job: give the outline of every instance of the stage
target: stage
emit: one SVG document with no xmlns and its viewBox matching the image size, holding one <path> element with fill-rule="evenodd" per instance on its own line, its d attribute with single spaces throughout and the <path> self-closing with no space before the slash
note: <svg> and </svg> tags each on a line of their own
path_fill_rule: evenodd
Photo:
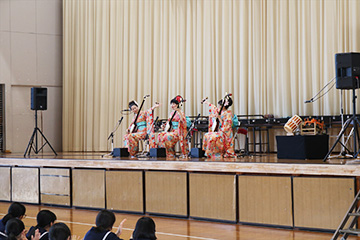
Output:
<svg viewBox="0 0 360 240">
<path fill-rule="evenodd" d="M 188 171 L 213 172 L 273 174 L 308 175 L 343 176 L 360 176 L 360 160 L 358 165 L 356 159 L 348 158 L 334 158 L 324 162 L 320 159 L 307 160 L 289 159 L 278 159 L 275 153 L 250 154 L 249 156 L 242 156 L 235 158 L 222 158 L 216 159 L 200 158 L 196 158 L 168 160 L 165 158 L 135 158 L 125 157 L 125 158 L 106 156 L 107 152 L 69 152 L 65 153 L 58 153 L 58 157 L 51 153 L 39 154 L 24 158 L 22 153 L 0 154 L 0 166 L 22 166 L 57 167 L 109 169 L 155 170 Z"/>
<path fill-rule="evenodd" d="M 104 152 L 84 153 L 59 153 L 57 157 L 50 153 L 36 155 L 26 158 L 21 154 L 2 154 L 0 160 L 0 201 L 16 201 L 37 204 L 45 204 L 96 209 L 106 208 L 122 212 L 162 215 L 166 216 L 238 223 L 258 224 L 278 227 L 333 230 L 338 226 L 359 188 L 360 165 L 356 164 L 357 160 L 351 159 L 332 159 L 326 162 L 321 159 L 311 160 L 278 159 L 276 154 L 258 154 L 236 158 L 214 159 L 201 158 L 168 160 L 164 158 L 143 158 L 139 159 L 103 157 Z"/>
</svg>

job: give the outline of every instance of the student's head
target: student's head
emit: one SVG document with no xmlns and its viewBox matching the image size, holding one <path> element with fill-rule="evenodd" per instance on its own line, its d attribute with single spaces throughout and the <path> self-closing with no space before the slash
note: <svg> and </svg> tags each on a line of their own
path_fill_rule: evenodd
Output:
<svg viewBox="0 0 360 240">
<path fill-rule="evenodd" d="M 114 213 L 107 210 L 101 210 L 98 214 L 96 218 L 96 226 L 98 230 L 102 231 L 107 230 L 111 230 L 116 220 Z"/>
<path fill-rule="evenodd" d="M 133 240 L 142 239 L 149 239 L 153 240 L 157 239 L 155 233 L 155 223 L 152 218 L 148 217 L 142 217 L 137 221 L 133 234 Z"/>
<path fill-rule="evenodd" d="M 56 223 L 50 228 L 49 233 L 49 240 L 67 240 L 71 239 L 71 232 L 67 225 L 63 223 Z"/>
<path fill-rule="evenodd" d="M 37 226 L 41 228 L 49 228 L 53 225 L 57 218 L 55 214 L 52 212 L 48 210 L 41 210 L 37 215 Z"/>
<path fill-rule="evenodd" d="M 8 236 L 7 240 L 17 240 L 26 239 L 26 235 L 24 223 L 19 219 L 17 218 L 13 218 L 9 220 L 8 220 L 5 227 L 5 232 Z"/>
<path fill-rule="evenodd" d="M 14 218 L 23 219 L 25 216 L 26 209 L 24 205 L 20 203 L 16 202 L 15 202 L 11 204 L 8 209 L 8 213 L 6 214 L 2 220 L 3 224 L 6 225 L 7 221 Z"/>
</svg>

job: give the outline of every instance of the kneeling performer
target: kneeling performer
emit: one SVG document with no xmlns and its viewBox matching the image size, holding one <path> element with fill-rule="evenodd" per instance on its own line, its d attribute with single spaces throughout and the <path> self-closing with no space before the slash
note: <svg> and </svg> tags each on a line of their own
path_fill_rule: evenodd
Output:
<svg viewBox="0 0 360 240">
<path fill-rule="evenodd" d="M 208 104 L 210 113 L 209 120 L 210 125 L 209 128 L 209 132 L 205 134 L 203 142 L 203 149 L 207 157 L 235 157 L 233 139 L 233 134 L 232 130 L 233 120 L 232 121 L 233 116 L 232 112 L 228 108 L 232 106 L 233 102 L 229 93 L 224 98 L 218 102 L 219 106 L 218 108 L 207 101 L 203 102 Z"/>
<path fill-rule="evenodd" d="M 184 113 L 179 107 L 181 103 L 186 101 L 182 97 L 178 95 L 170 101 L 171 107 L 174 110 L 170 114 L 170 116 L 167 122 L 164 132 L 159 133 L 158 138 L 158 146 L 161 147 L 166 148 L 166 154 L 167 158 L 175 158 L 175 144 L 179 141 L 182 153 L 184 157 L 187 157 L 188 152 L 187 143 L 186 145 L 187 125 L 186 118 Z"/>
<path fill-rule="evenodd" d="M 139 141 L 146 138 L 148 128 L 151 132 L 149 135 L 149 140 L 150 148 L 156 147 L 155 138 L 153 131 L 155 130 L 152 127 L 154 121 L 153 112 L 158 106 L 159 108 L 159 103 L 157 103 L 152 107 L 146 111 L 140 111 L 137 101 L 129 101 L 129 109 L 134 113 L 134 117 L 131 124 L 127 130 L 127 134 L 124 137 L 124 144 L 128 149 L 130 156 L 133 157 L 138 153 L 139 149 Z"/>
</svg>

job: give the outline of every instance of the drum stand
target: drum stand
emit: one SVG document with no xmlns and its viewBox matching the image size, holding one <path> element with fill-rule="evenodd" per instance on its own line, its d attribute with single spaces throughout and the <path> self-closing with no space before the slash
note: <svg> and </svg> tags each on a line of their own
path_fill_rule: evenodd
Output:
<svg viewBox="0 0 360 240">
<path fill-rule="evenodd" d="M 359 119 L 356 115 L 356 99 L 357 97 L 355 93 L 355 88 L 352 89 L 353 93 L 353 99 L 352 97 L 353 105 L 353 114 L 351 118 L 347 119 L 342 128 L 334 144 L 324 158 L 323 161 L 324 162 L 328 159 L 330 155 L 338 143 L 340 143 L 345 150 L 349 153 L 351 158 L 357 158 L 357 157 L 360 152 L 359 147 L 360 149 L 360 137 L 359 133 L 358 128 L 360 125 Z M 351 123 L 353 126 L 349 136 L 353 133 L 353 142 L 354 140 L 353 147 L 353 151 L 351 155 L 351 151 L 346 147 L 347 140 L 345 144 L 339 140 L 342 139 L 344 140 L 344 135 L 347 129 L 350 125 Z M 344 156 L 344 152 L 342 152 L 341 155 Z M 346 157 L 348 154 L 345 153 Z"/>
<path fill-rule="evenodd" d="M 121 118 L 117 123 L 113 130 L 110 134 L 108 138 L 108 140 L 111 139 L 111 152 L 107 154 L 101 156 L 104 157 L 108 157 L 113 156 L 114 144 L 114 135 L 119 126 L 120 126 L 123 119 L 123 117 L 121 117 Z"/>
</svg>

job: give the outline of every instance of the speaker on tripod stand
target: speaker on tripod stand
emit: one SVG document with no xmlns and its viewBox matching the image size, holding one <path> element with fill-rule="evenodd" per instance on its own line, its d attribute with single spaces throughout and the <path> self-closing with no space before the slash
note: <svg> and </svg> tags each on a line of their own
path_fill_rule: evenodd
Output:
<svg viewBox="0 0 360 240">
<path fill-rule="evenodd" d="M 35 87 L 31 88 L 31 110 L 47 110 L 47 88 L 44 88 Z"/>
<path fill-rule="evenodd" d="M 24 157 L 26 157 L 26 153 L 29 157 L 32 149 L 36 155 L 37 154 L 43 149 L 46 144 L 48 144 L 51 149 L 54 153 L 56 156 L 57 154 L 51 145 L 37 125 L 37 111 L 40 110 L 47 110 L 47 88 L 42 88 L 34 87 L 32 88 L 31 89 L 31 110 L 35 110 L 35 126 L 32 134 L 24 154 Z M 38 143 L 38 133 L 45 141 L 45 142 L 39 149 Z"/>
<path fill-rule="evenodd" d="M 334 149 L 339 142 L 353 158 L 357 157 L 360 151 L 360 138 L 358 128 L 360 125 L 359 119 L 356 115 L 356 99 L 357 97 L 355 91 L 356 89 L 360 88 L 360 53 L 349 52 L 351 53 L 341 53 L 335 54 L 336 81 L 336 89 L 352 90 L 353 95 L 352 99 L 353 107 L 353 112 L 352 117 L 347 120 L 341 130 L 334 144 L 329 151 L 323 160 L 325 162 Z M 340 140 L 345 133 L 347 129 L 352 123 L 353 127 L 353 151 L 351 152 Z"/>
</svg>

